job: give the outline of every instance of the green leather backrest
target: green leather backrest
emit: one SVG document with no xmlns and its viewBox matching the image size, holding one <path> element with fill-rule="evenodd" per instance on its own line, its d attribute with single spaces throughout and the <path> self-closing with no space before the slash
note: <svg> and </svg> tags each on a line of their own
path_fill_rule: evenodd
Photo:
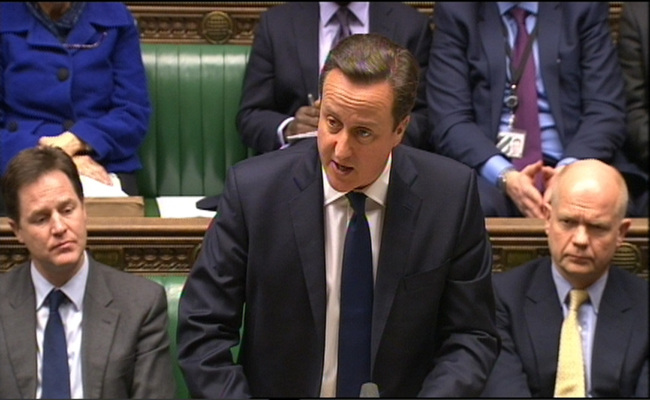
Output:
<svg viewBox="0 0 650 400">
<path fill-rule="evenodd" d="M 169 324 L 168 330 L 170 341 L 170 348 L 173 360 L 173 370 L 177 387 L 175 399 L 186 399 L 190 398 L 183 374 L 178 363 L 177 358 L 178 354 L 177 347 L 178 311 L 180 297 L 187 277 L 186 275 L 170 276 L 148 275 L 146 277 L 160 284 L 164 287 L 167 296 Z M 239 351 L 239 344 L 230 349 L 233 356 L 233 360 L 237 360 Z M 243 334 L 243 328 L 240 328 L 240 335 Z"/>
<path fill-rule="evenodd" d="M 148 79 L 149 91 L 153 109 L 148 133 L 140 150 L 143 169 L 138 172 L 138 182 L 141 195 L 145 197 L 192 195 L 197 196 L 210 196 L 222 193 L 226 172 L 229 166 L 253 154 L 242 142 L 236 129 L 235 121 L 241 95 L 242 84 L 250 50 L 250 45 L 174 44 L 160 44 L 142 43 L 143 59 Z"/>
<path fill-rule="evenodd" d="M 182 373 L 177 360 L 177 337 L 178 315 L 178 308 L 180 297 L 186 278 L 184 275 L 178 276 L 155 276 L 151 275 L 146 277 L 162 285 L 165 289 L 167 296 L 168 307 L 169 325 L 168 330 L 169 334 L 171 351 L 173 362 L 174 375 L 177 387 L 175 399 L 189 399 L 189 393 Z"/>
</svg>

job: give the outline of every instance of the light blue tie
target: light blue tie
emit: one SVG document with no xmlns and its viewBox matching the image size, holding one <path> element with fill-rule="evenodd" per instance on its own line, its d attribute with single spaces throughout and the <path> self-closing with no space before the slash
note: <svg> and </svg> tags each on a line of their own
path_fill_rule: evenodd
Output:
<svg viewBox="0 0 650 400">
<path fill-rule="evenodd" d="M 42 371 L 42 398 L 47 399 L 67 399 L 71 398 L 70 389 L 70 378 L 68 360 L 66 337 L 62 321 L 59 312 L 59 307 L 67 298 L 63 292 L 54 288 L 48 296 L 49 304 L 49 316 L 44 333 L 43 348 Z"/>
</svg>

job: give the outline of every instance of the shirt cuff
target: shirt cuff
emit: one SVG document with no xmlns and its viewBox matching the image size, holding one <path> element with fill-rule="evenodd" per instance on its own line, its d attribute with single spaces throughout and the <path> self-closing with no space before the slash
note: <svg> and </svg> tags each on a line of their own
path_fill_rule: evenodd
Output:
<svg viewBox="0 0 650 400">
<path fill-rule="evenodd" d="M 284 137 L 284 133 L 283 132 L 285 127 L 296 118 L 290 117 L 281 122 L 276 132 L 277 134 L 278 139 L 281 145 L 281 147 L 286 147 L 287 143 L 288 144 Z"/>
<path fill-rule="evenodd" d="M 557 163 L 556 167 L 561 167 L 566 166 L 575 162 L 576 161 L 578 161 L 578 159 L 574 157 L 566 157 L 568 158 L 564 158 Z"/>
<path fill-rule="evenodd" d="M 509 168 L 513 168 L 513 164 L 503 157 L 504 156 L 496 155 L 488 159 L 479 170 L 480 175 L 494 185 L 497 186 L 497 181 L 499 177 L 503 170 Z"/>
</svg>

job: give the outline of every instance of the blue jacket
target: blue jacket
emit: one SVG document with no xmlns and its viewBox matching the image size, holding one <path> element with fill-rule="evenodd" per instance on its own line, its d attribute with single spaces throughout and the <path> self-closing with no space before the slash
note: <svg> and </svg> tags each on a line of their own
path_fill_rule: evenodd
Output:
<svg viewBox="0 0 650 400">
<path fill-rule="evenodd" d="M 137 153 L 148 128 L 150 109 L 146 77 L 140 49 L 139 34 L 133 17 L 122 3 L 88 3 L 74 28 L 70 32 L 65 43 L 76 44 L 98 44 L 93 49 L 66 49 L 49 30 L 32 15 L 25 4 L 2 2 L 0 7 L 0 167 L 3 172 L 10 159 L 23 149 L 36 146 L 40 137 L 58 135 L 68 129 L 94 149 L 94 158 L 110 172 L 133 172 L 142 167 Z"/>
</svg>

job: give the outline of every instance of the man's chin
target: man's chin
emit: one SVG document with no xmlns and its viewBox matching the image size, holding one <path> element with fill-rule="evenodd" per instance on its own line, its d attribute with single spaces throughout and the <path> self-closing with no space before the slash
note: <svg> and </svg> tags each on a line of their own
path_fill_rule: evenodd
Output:
<svg viewBox="0 0 650 400">
<path fill-rule="evenodd" d="M 63 254 L 60 254 L 54 257 L 50 261 L 50 265 L 55 268 L 61 270 L 72 270 L 80 266 L 82 261 L 83 256 L 83 252 L 78 252 L 67 252 Z"/>
<path fill-rule="evenodd" d="M 570 276 L 580 281 L 585 280 L 583 279 L 591 280 L 596 272 L 596 269 L 593 263 L 585 263 L 565 262 L 562 269 Z"/>
<path fill-rule="evenodd" d="M 343 176 L 339 176 L 339 174 L 334 173 L 328 173 L 327 178 L 330 185 L 334 189 L 339 192 L 346 193 L 355 189 L 355 185 L 352 179 L 345 179 L 349 177 Z"/>
</svg>

